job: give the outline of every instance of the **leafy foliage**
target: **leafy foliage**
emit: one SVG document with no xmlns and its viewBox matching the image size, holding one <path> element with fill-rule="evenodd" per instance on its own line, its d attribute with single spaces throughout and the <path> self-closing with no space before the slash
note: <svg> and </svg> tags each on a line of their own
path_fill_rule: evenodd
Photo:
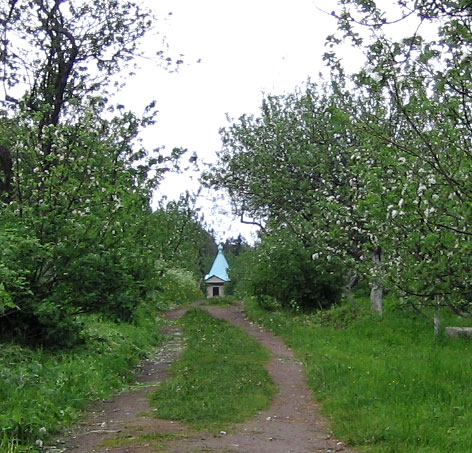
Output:
<svg viewBox="0 0 472 453">
<path fill-rule="evenodd" d="M 238 215 L 251 218 L 270 236 L 276 237 L 279 229 L 287 229 L 313 252 L 314 258 L 339 263 L 346 269 L 345 285 L 358 275 L 371 281 L 373 293 L 392 288 L 418 307 L 444 305 L 465 316 L 470 316 L 472 304 L 471 257 L 471 200 L 470 172 L 472 165 L 470 149 L 471 127 L 470 42 L 470 8 L 463 2 L 440 3 L 400 1 L 394 13 L 384 11 L 373 1 L 342 0 L 338 9 L 339 33 L 328 38 L 329 51 L 325 57 L 331 69 L 331 80 L 321 85 L 307 83 L 305 90 L 282 96 L 266 96 L 258 117 L 245 115 L 221 132 L 224 145 L 216 169 L 205 176 L 208 184 L 228 190 Z M 336 52 L 336 45 L 344 45 L 349 41 L 367 55 L 368 63 L 358 72 L 348 77 Z M 402 40 L 390 38 L 387 25 L 406 24 L 413 33 L 403 32 Z M 427 23 L 433 39 L 427 39 L 420 34 Z"/>
<path fill-rule="evenodd" d="M 201 289 L 193 274 L 188 270 L 176 268 L 171 268 L 166 270 L 161 279 L 161 283 L 155 299 L 158 303 L 159 308 L 166 308 L 166 304 L 180 304 L 202 298 L 203 296 Z"/>
<path fill-rule="evenodd" d="M 14 336 L 30 343 L 49 345 L 68 345 L 78 340 L 81 327 L 76 316 L 86 313 L 100 313 L 116 321 L 131 320 L 140 301 L 154 297 L 164 271 L 170 267 L 187 267 L 198 279 L 205 250 L 210 240 L 188 203 L 178 203 L 153 214 L 150 208 L 151 196 L 163 175 L 181 154 L 179 149 L 167 156 L 157 149 L 149 157 L 138 136 L 142 129 L 153 124 L 156 112 L 153 101 L 140 116 L 111 104 L 108 97 L 121 85 L 120 76 L 127 76 L 139 51 L 139 41 L 152 24 L 152 15 L 132 1 L 84 1 L 20 0 L 0 6 L 2 33 L 2 77 L 8 92 L 0 116 L 0 214 L 3 220 L 0 235 L 0 336 L 6 338 Z M 172 228 L 160 228 L 166 221 Z"/>
<path fill-rule="evenodd" d="M 219 188 L 226 188 L 232 198 L 237 215 L 259 218 L 262 228 L 261 241 L 263 250 L 260 262 L 272 262 L 265 271 L 267 277 L 274 273 L 272 283 L 253 287 L 260 297 L 262 291 L 271 296 L 282 299 L 283 305 L 287 306 L 291 292 L 294 301 L 305 308 L 329 305 L 339 297 L 340 288 L 346 285 L 351 275 L 359 271 L 359 266 L 370 257 L 375 245 L 365 228 L 365 218 L 358 212 L 357 205 L 366 195 L 359 177 L 359 167 L 351 158 L 351 150 L 358 145 L 358 136 L 344 107 L 355 100 L 337 88 L 307 83 L 305 92 L 300 90 L 287 96 L 269 96 L 262 104 L 260 117 L 244 116 L 222 132 L 224 147 L 215 170 L 205 174 L 205 182 Z M 333 269 L 337 269 L 335 278 L 331 277 Z M 275 257 L 277 247 L 282 253 Z"/>
<path fill-rule="evenodd" d="M 202 278 L 209 269 L 215 254 L 216 246 L 214 238 L 203 226 L 203 219 L 199 218 L 194 207 L 195 200 L 190 194 L 186 193 L 178 200 L 165 203 L 163 200 L 153 214 L 152 229 L 156 237 L 162 238 L 153 244 L 155 256 L 166 262 L 167 266 L 183 268 L 193 273 L 195 277 Z"/>
<path fill-rule="evenodd" d="M 271 236 L 265 239 L 255 250 L 249 276 L 250 294 L 254 295 L 260 303 L 264 304 L 268 297 L 276 300 L 285 308 L 291 310 L 301 310 L 305 311 L 325 308 L 338 301 L 341 295 L 342 287 L 338 281 L 343 278 L 341 272 L 333 266 L 329 266 L 325 263 L 313 260 L 311 250 L 304 248 L 301 242 L 287 234 L 283 235 L 279 233 L 277 236 Z"/>
<path fill-rule="evenodd" d="M 471 99 L 469 47 L 471 42 L 470 27 L 470 8 L 463 2 L 399 2 L 395 17 L 379 8 L 374 2 L 345 2 L 339 20 L 340 31 L 357 46 L 365 49 L 369 63 L 353 78 L 358 92 L 369 96 L 378 107 L 368 113 L 364 124 L 363 147 L 358 156 L 364 167 L 363 178 L 373 194 L 363 207 L 377 233 L 386 258 L 381 270 L 385 281 L 418 304 L 446 305 L 456 312 L 467 315 L 471 308 L 470 249 L 471 245 L 470 170 L 472 163 L 468 144 L 471 136 L 470 117 Z M 399 41 L 390 37 L 385 25 L 397 21 L 403 25 L 408 18 L 412 32 Z M 370 38 L 358 28 L 360 23 L 376 32 Z M 387 112 L 390 124 L 387 128 L 384 119 Z M 339 67 L 337 62 L 330 58 L 331 65 Z M 359 106 L 365 111 L 365 102 Z"/>
</svg>

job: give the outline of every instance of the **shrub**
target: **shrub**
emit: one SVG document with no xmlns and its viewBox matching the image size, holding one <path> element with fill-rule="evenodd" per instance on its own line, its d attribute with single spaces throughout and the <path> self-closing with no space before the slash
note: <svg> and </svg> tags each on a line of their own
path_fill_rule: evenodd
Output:
<svg viewBox="0 0 472 453">
<path fill-rule="evenodd" d="M 341 269 L 336 269 L 327 262 L 314 261 L 310 250 L 304 247 L 296 238 L 290 237 L 283 240 L 269 237 L 258 247 L 249 278 L 252 293 L 264 306 L 267 296 L 274 298 L 286 309 L 307 311 L 329 307 L 340 299 L 343 279 Z"/>
<path fill-rule="evenodd" d="M 160 287 L 156 294 L 156 301 L 159 308 L 163 309 L 167 308 L 170 303 L 175 303 L 180 304 L 204 297 L 199 287 L 199 285 L 195 277 L 191 272 L 184 269 L 176 268 L 171 268 L 164 272 L 160 282 Z"/>
</svg>

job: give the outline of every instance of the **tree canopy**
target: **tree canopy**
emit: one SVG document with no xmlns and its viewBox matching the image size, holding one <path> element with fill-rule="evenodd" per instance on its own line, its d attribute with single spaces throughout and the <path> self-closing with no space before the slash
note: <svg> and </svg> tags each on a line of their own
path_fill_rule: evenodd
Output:
<svg viewBox="0 0 472 453">
<path fill-rule="evenodd" d="M 228 190 L 236 213 L 257 219 L 268 238 L 287 230 L 311 251 L 314 260 L 336 260 L 346 268 L 346 283 L 355 274 L 368 279 L 376 291 L 383 287 L 397 291 L 407 302 L 419 307 L 426 305 L 445 305 L 466 316 L 472 309 L 471 238 L 471 93 L 470 77 L 471 11 L 466 1 L 428 2 L 399 1 L 394 13 L 382 10 L 379 1 L 342 0 L 334 14 L 339 20 L 338 33 L 327 40 L 329 48 L 325 58 L 332 74 L 328 81 L 316 84 L 308 82 L 304 88 L 283 96 L 266 96 L 258 116 L 244 115 L 222 131 L 223 147 L 216 170 L 206 175 L 208 184 Z M 366 64 L 354 74 L 348 74 L 337 54 L 337 47 L 347 43 L 358 48 L 366 55 Z M 404 32 L 401 39 L 392 39 L 389 27 L 402 20 L 415 25 L 409 34 Z M 427 23 L 427 35 L 421 35 Z"/>
<path fill-rule="evenodd" d="M 0 214 L 3 220 L 0 235 L 0 335 L 10 335 L 15 332 L 31 342 L 58 343 L 58 338 L 73 339 L 78 330 L 77 314 L 98 312 L 118 320 L 131 320 L 138 304 L 158 290 L 163 269 L 179 266 L 178 255 L 197 279 L 201 270 L 202 252 L 210 239 L 204 232 L 199 219 L 185 200 L 152 213 L 150 206 L 152 193 L 169 167 L 168 162 L 179 158 L 180 150 L 167 157 L 156 150 L 149 156 L 139 138 L 140 130 L 155 123 L 155 103 L 151 102 L 140 117 L 120 105 L 113 105 L 109 99 L 131 70 L 139 50 L 139 41 L 153 24 L 153 16 L 133 1 L 18 0 L 0 5 L 2 77 L 6 95 L 0 113 L 1 146 L 0 173 Z"/>
</svg>

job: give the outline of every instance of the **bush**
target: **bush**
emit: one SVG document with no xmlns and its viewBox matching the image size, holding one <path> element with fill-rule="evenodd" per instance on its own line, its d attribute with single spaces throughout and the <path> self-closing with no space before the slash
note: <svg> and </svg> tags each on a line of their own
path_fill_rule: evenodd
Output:
<svg viewBox="0 0 472 453">
<path fill-rule="evenodd" d="M 256 298 L 255 299 L 256 303 L 262 308 L 267 311 L 276 311 L 280 309 L 281 307 L 280 303 L 273 297 L 265 295 L 266 296 L 262 295 Z"/>
<path fill-rule="evenodd" d="M 176 268 L 171 268 L 166 271 L 161 278 L 159 291 L 158 289 L 156 293 L 156 301 L 160 309 L 167 309 L 170 303 L 175 303 L 179 304 L 189 302 L 203 297 L 202 291 L 200 290 L 199 285 L 195 277 L 191 272 L 184 269 Z"/>
<path fill-rule="evenodd" d="M 326 308 L 337 302 L 341 298 L 343 277 L 341 268 L 336 269 L 327 262 L 314 261 L 310 250 L 306 248 L 295 238 L 288 238 L 283 240 L 268 237 L 257 249 L 250 276 L 250 285 L 252 293 L 262 305 L 266 305 L 267 296 L 275 299 L 286 309 L 308 311 Z"/>
</svg>

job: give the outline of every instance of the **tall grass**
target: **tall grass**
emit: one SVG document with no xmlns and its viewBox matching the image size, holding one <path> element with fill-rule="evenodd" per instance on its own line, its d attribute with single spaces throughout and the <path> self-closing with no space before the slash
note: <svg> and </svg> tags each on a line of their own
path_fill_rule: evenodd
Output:
<svg viewBox="0 0 472 453">
<path fill-rule="evenodd" d="M 132 370 L 142 357 L 153 349 L 160 339 L 155 318 L 147 310 L 137 324 L 117 324 L 101 320 L 96 317 L 84 317 L 85 331 L 85 340 L 84 344 L 71 350 L 54 351 L 27 348 L 14 344 L 2 344 L 0 350 L 0 452 L 31 451 L 35 449 L 35 444 L 49 443 L 52 435 L 62 427 L 69 425 L 78 419 L 83 408 L 91 401 L 107 397 L 129 383 Z"/>
<path fill-rule="evenodd" d="M 403 313 L 399 311 L 389 312 L 382 318 L 372 313 L 361 303 L 360 307 L 336 308 L 323 314 L 296 316 L 285 313 L 267 313 L 253 304 L 248 305 L 251 318 L 262 322 L 283 337 L 305 363 L 308 380 L 324 412 L 331 420 L 336 435 L 361 451 L 398 453 L 405 452 L 472 452 L 472 345 L 470 341 L 445 338 L 434 339 L 431 320 L 417 315 Z"/>
<path fill-rule="evenodd" d="M 263 365 L 269 358 L 269 352 L 244 332 L 223 321 L 217 320 L 201 310 L 195 310 L 187 314 L 180 322 L 185 328 L 187 348 L 173 368 L 173 377 L 163 383 L 153 396 L 153 403 L 156 407 L 156 417 L 187 421 L 197 428 L 220 429 L 229 423 L 242 421 L 269 406 L 275 387 Z"/>
</svg>

